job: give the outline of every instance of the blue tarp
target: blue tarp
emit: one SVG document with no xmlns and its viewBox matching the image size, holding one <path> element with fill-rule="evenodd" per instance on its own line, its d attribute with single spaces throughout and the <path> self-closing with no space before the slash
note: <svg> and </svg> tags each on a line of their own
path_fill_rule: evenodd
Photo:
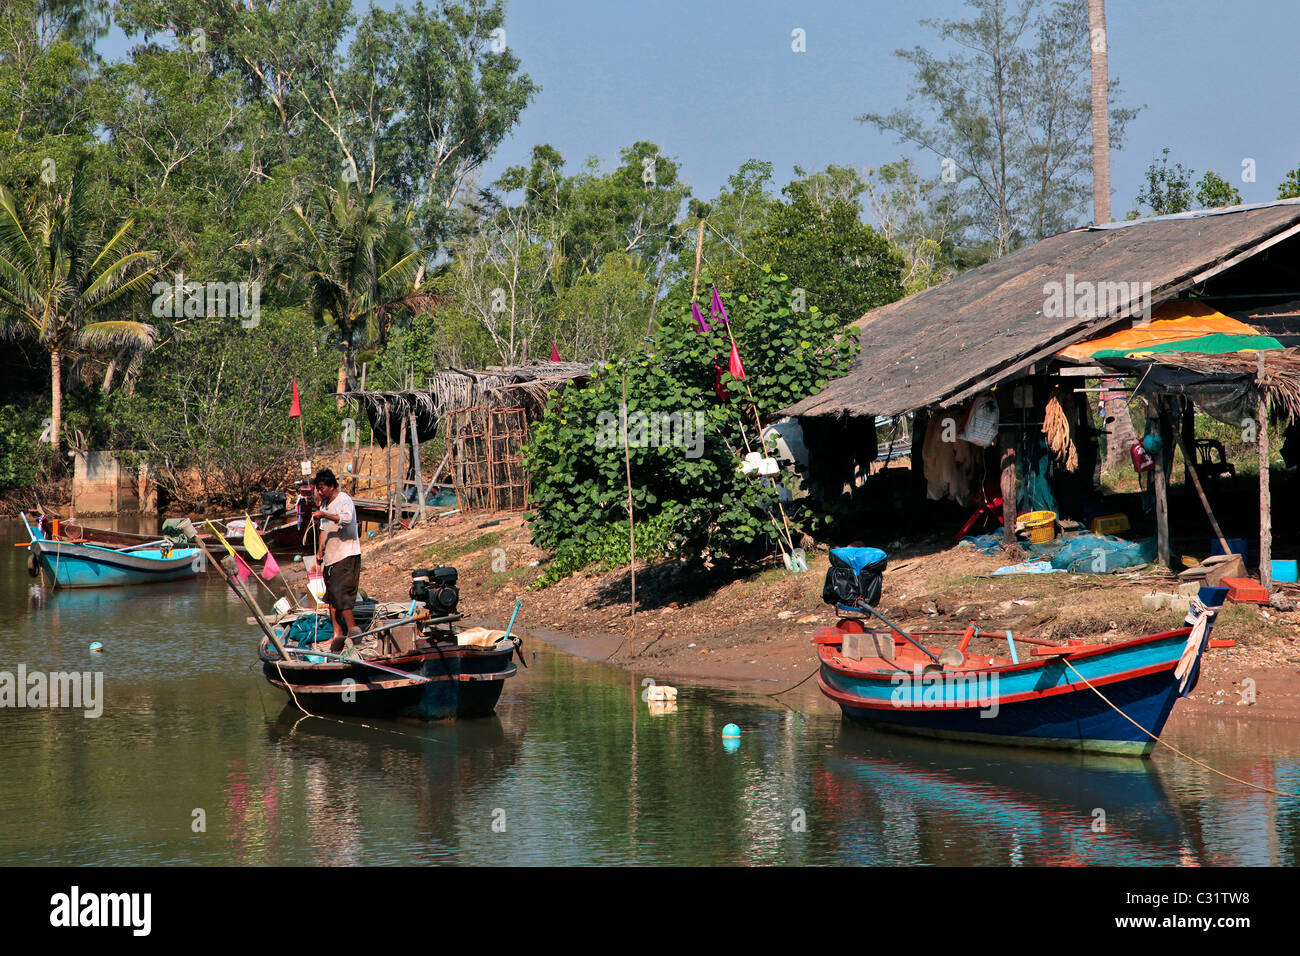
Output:
<svg viewBox="0 0 1300 956">
<path fill-rule="evenodd" d="M 1093 534 L 1080 534 L 1075 536 L 1060 537 L 1049 543 L 1038 545 L 1021 542 L 1020 547 L 1039 561 L 1049 561 L 1052 568 L 1077 573 L 1105 573 L 1126 568 L 1138 567 L 1156 560 L 1157 551 L 1155 538 L 1130 541 L 1112 536 Z M 985 554 L 994 554 L 1000 550 L 1003 538 L 1002 531 L 998 531 L 976 536 L 969 536 L 962 540 Z"/>
</svg>

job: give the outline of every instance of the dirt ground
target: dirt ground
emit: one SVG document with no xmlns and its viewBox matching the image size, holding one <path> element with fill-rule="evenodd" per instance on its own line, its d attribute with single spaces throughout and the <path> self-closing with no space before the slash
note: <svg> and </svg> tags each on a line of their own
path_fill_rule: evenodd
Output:
<svg viewBox="0 0 1300 956">
<path fill-rule="evenodd" d="M 475 623 L 504 627 L 516 600 L 523 602 L 515 628 L 574 653 L 655 676 L 699 683 L 726 683 L 773 695 L 807 678 L 817 669 L 810 632 L 836 618 L 820 597 L 828 561 L 824 547 L 808 554 L 809 571 L 798 575 L 773 567 L 736 580 L 701 580 L 672 565 L 639 566 L 636 577 L 637 614 L 630 615 L 630 578 L 627 570 L 576 575 L 541 590 L 527 590 L 544 572 L 549 555 L 531 545 L 526 521 L 518 514 L 461 515 L 390 536 L 380 532 L 363 542 L 362 589 L 379 600 L 406 601 L 411 570 L 449 563 L 460 571 L 461 607 Z M 1144 610 L 1140 598 L 1151 591 L 1175 591 L 1174 574 L 1150 569 L 1106 575 L 1049 574 L 991 577 L 991 572 L 1008 561 L 934 539 L 890 545 L 881 609 L 903 628 L 961 631 L 970 620 L 999 635 L 1009 628 L 1028 637 L 1112 642 L 1181 625 L 1181 612 Z M 1300 612 L 1229 603 L 1220 616 L 1212 636 L 1236 641 L 1236 647 L 1209 649 L 1196 692 L 1176 713 L 1273 719 L 1300 718 Z M 806 703 L 821 697 L 810 679 L 793 696 Z M 1245 680 L 1254 681 L 1255 703 L 1243 703 Z"/>
</svg>

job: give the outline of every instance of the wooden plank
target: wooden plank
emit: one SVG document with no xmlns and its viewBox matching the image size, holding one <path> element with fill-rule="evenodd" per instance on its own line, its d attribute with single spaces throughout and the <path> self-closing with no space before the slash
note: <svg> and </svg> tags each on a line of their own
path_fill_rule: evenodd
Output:
<svg viewBox="0 0 1300 956">
<path fill-rule="evenodd" d="M 1259 350 L 1257 357 L 1259 395 L 1258 402 L 1257 429 L 1259 464 L 1259 500 L 1260 522 L 1259 577 L 1264 590 L 1271 593 L 1272 588 L 1271 567 L 1271 495 L 1270 491 L 1268 413 L 1267 396 L 1264 390 L 1265 376 L 1265 353 Z"/>
<path fill-rule="evenodd" d="M 1158 562 L 1165 567 L 1169 567 L 1170 555 L 1168 520 L 1167 482 L 1164 467 L 1164 449 L 1163 442 L 1154 455 L 1155 464 L 1153 477 L 1156 503 Z M 1165 412 L 1162 401 L 1157 400 L 1157 434 L 1164 433 Z"/>
</svg>

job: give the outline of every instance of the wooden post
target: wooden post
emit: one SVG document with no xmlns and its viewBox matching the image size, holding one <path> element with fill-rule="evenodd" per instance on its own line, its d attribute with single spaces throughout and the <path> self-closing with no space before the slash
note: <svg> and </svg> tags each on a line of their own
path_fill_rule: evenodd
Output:
<svg viewBox="0 0 1300 956">
<path fill-rule="evenodd" d="M 1168 519 L 1167 481 L 1164 467 L 1165 451 L 1163 441 L 1155 453 L 1153 475 L 1156 509 L 1158 562 L 1167 569 L 1170 565 L 1170 549 Z M 1157 421 L 1157 434 L 1163 433 L 1165 413 L 1162 400 L 1156 399 L 1155 406 Z"/>
<path fill-rule="evenodd" d="M 1010 548 L 1016 544 L 1017 497 L 1016 454 L 1015 431 L 1005 426 L 999 429 L 998 437 L 1002 452 L 1001 457 L 1001 477 L 1000 488 L 1003 500 L 1004 536 L 1004 547 Z M 938 422 L 933 417 L 926 427 L 934 427 Z"/>
<path fill-rule="evenodd" d="M 702 254 L 702 245 L 705 227 L 705 223 L 702 218 L 699 224 L 696 253 L 692 294 L 693 301 L 697 298 L 699 274 L 700 273 Z"/>
<path fill-rule="evenodd" d="M 1199 482 L 1195 481 L 1196 474 L 1195 443 L 1195 407 L 1191 400 L 1184 398 L 1181 428 L 1180 446 L 1184 460 L 1185 472 L 1185 485 L 1191 485 L 1195 484 L 1199 491 L 1200 487 Z"/>
<path fill-rule="evenodd" d="M 413 408 L 409 413 L 416 494 L 418 518 L 419 522 L 425 522 L 425 509 L 420 458 L 420 443 L 415 412 Z"/>
<path fill-rule="evenodd" d="M 387 526 L 392 528 L 394 503 L 391 470 L 391 443 L 390 408 L 386 401 L 384 405 L 385 443 L 385 484 L 388 503 Z"/>
<path fill-rule="evenodd" d="M 1257 434 L 1258 446 L 1260 532 L 1259 565 L 1260 584 L 1270 593 L 1272 589 L 1271 566 L 1271 510 L 1268 417 L 1268 401 L 1265 389 L 1265 352 L 1257 351 L 1258 387 Z"/>
</svg>

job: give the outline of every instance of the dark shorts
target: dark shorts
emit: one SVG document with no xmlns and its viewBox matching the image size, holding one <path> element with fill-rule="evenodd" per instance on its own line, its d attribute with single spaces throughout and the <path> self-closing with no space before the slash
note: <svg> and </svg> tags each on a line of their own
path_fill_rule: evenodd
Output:
<svg viewBox="0 0 1300 956">
<path fill-rule="evenodd" d="M 325 603 L 339 611 L 351 609 L 356 604 L 360 570 L 360 555 L 351 555 L 323 568 L 325 587 Z"/>
</svg>

